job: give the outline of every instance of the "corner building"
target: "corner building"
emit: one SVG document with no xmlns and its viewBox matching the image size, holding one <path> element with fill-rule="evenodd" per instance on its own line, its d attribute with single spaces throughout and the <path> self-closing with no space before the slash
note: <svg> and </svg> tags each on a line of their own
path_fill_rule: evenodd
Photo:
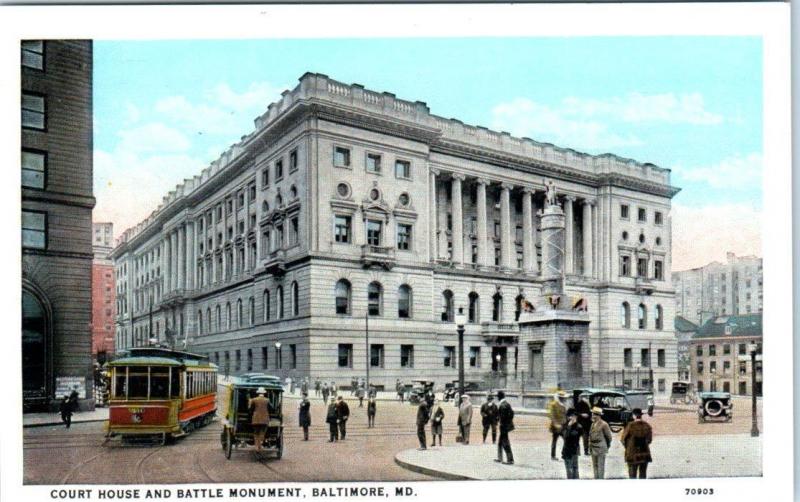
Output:
<svg viewBox="0 0 800 502">
<path fill-rule="evenodd" d="M 461 308 L 468 317 L 465 339 L 465 367 L 467 381 L 501 376 L 508 387 L 529 380 L 542 358 L 521 356 L 540 348 L 519 346 L 517 319 L 525 298 L 535 303 L 540 291 L 541 249 L 538 212 L 544 204 L 544 178 L 554 179 L 566 216 L 566 287 L 570 297 L 584 297 L 590 316 L 589 367 L 577 368 L 584 377 L 651 365 L 660 390 L 677 376 L 676 340 L 673 333 L 674 293 L 670 281 L 670 200 L 676 193 L 666 169 L 610 155 L 592 156 L 431 115 L 427 105 L 337 82 L 324 75 L 308 73 L 255 121 L 255 129 L 199 174 L 177 186 L 148 219 L 125 232 L 113 253 L 118 285 L 117 348 L 146 344 L 148 337 L 171 340 L 210 356 L 224 372 L 265 371 L 282 376 L 322 378 L 346 384 L 370 370 L 370 382 L 392 389 L 396 379 L 428 378 L 440 385 L 457 378 L 457 339 L 454 315 Z"/>
</svg>

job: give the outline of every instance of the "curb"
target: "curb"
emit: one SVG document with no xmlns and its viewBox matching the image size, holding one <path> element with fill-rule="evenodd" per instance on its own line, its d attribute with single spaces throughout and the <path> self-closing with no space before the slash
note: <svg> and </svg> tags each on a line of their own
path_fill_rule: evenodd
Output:
<svg viewBox="0 0 800 502">
<path fill-rule="evenodd" d="M 394 460 L 397 465 L 410 471 L 439 478 L 443 480 L 454 481 L 475 481 L 475 478 L 439 471 L 402 461 L 395 455 Z"/>
<path fill-rule="evenodd" d="M 23 424 L 23 428 L 30 428 L 52 426 L 64 426 L 64 422 L 60 421 L 55 422 L 39 423 L 35 423 Z M 102 419 L 91 419 L 76 421 L 71 422 L 72 425 L 76 424 L 91 423 L 104 422 L 108 421 L 107 417 Z"/>
</svg>

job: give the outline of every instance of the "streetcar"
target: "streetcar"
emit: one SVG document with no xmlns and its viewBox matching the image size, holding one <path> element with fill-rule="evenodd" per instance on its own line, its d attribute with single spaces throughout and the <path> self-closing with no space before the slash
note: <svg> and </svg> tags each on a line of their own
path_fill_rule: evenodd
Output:
<svg viewBox="0 0 800 502">
<path fill-rule="evenodd" d="M 255 443 L 252 423 L 252 413 L 249 407 L 249 399 L 256 396 L 257 391 L 263 390 L 268 401 L 269 419 L 263 445 L 263 453 L 274 453 L 278 460 L 283 456 L 283 421 L 282 408 L 283 388 L 278 378 L 265 375 L 256 377 L 242 378 L 235 378 L 225 386 L 221 400 L 223 404 L 223 427 L 220 437 L 221 445 L 226 458 L 230 459 L 233 451 L 244 451 L 251 447 L 255 447 Z"/>
<path fill-rule="evenodd" d="M 112 385 L 109 401 L 109 419 L 107 423 L 107 438 L 119 436 L 124 443 L 164 443 L 190 433 L 197 428 L 210 424 L 214 418 L 216 411 L 217 367 L 202 355 L 162 348 L 143 347 L 130 349 L 122 353 L 121 357 L 108 364 Z"/>
</svg>

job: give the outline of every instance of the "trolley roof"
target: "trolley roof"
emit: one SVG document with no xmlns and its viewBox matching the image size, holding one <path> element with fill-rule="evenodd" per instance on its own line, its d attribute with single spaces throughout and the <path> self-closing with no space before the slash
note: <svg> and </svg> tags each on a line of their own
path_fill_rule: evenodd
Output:
<svg viewBox="0 0 800 502">
<path fill-rule="evenodd" d="M 218 368 L 215 364 L 209 362 L 207 356 L 187 352 L 155 347 L 142 347 L 128 349 L 120 353 L 121 357 L 109 363 L 109 366 L 134 365 L 151 365 L 184 366 Z"/>
<path fill-rule="evenodd" d="M 266 390 L 274 390 L 283 391 L 283 387 L 279 381 L 267 379 L 249 380 L 234 377 L 229 385 L 236 388 L 257 389 L 262 387 Z"/>
</svg>

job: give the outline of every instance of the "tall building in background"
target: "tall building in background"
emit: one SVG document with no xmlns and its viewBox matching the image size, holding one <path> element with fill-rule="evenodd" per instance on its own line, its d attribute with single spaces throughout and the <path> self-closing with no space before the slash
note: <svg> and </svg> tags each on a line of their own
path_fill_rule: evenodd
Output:
<svg viewBox="0 0 800 502">
<path fill-rule="evenodd" d="M 672 280 L 676 293 L 676 314 L 698 325 L 716 316 L 731 315 L 743 315 L 763 312 L 763 283 L 762 258 L 751 256 L 738 257 L 729 251 L 726 263 L 713 262 L 702 267 L 672 273 Z"/>
<path fill-rule="evenodd" d="M 95 360 L 102 364 L 114 351 L 115 315 L 116 296 L 113 261 L 108 257 L 113 248 L 113 224 L 108 222 L 95 222 L 92 226 L 93 241 L 92 239 L 94 257 L 92 265 L 92 354 Z"/>
<path fill-rule="evenodd" d="M 224 373 L 236 374 L 255 370 L 293 377 L 311 376 L 346 383 L 369 372 L 371 383 L 392 389 L 396 379 L 426 378 L 440 385 L 458 378 L 455 314 L 461 309 L 466 316 L 465 371 L 468 380 L 495 378 L 507 386 L 524 383 L 530 390 L 543 382 L 543 344 L 520 344 L 518 320 L 521 310 L 535 308 L 542 291 L 542 249 L 539 212 L 545 201 L 544 180 L 553 178 L 565 216 L 565 301 L 572 309 L 589 309 L 589 337 L 569 341 L 555 349 L 569 355 L 570 363 L 559 369 L 561 382 L 602 383 L 603 375 L 638 375 L 624 384 L 665 391 L 677 375 L 677 342 L 673 332 L 674 296 L 671 281 L 670 199 L 679 191 L 670 184 L 670 170 L 609 154 L 593 156 L 435 116 L 422 101 L 410 102 L 308 72 L 255 122 L 256 128 L 209 166 L 168 193 L 150 217 L 123 233 L 113 253 L 118 291 L 116 347 L 145 345 L 150 338 L 209 355 Z"/>
<path fill-rule="evenodd" d="M 21 99 L 22 315 L 23 401 L 26 409 L 39 409 L 54 405 L 53 399 L 76 390 L 80 397 L 80 406 L 84 409 L 93 407 L 90 316 L 92 272 L 92 210 L 94 206 L 92 170 L 92 42 L 83 40 L 53 41 L 30 40 L 21 42 Z"/>
</svg>

